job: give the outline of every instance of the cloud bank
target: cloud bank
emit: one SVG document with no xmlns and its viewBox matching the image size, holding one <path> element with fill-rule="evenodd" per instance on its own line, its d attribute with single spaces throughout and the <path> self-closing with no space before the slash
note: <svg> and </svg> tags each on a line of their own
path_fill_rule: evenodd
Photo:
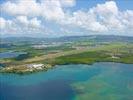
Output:
<svg viewBox="0 0 133 100">
<path fill-rule="evenodd" d="M 127 32 L 130 32 L 130 35 L 132 35 L 133 29 L 133 10 L 130 10 L 120 11 L 115 1 L 106 1 L 106 2 L 102 4 L 98 4 L 95 6 L 91 8 L 85 10 L 85 11 L 80 9 L 77 11 L 66 10 L 69 8 L 70 9 L 75 6 L 76 6 L 76 1 L 74 0 L 24 0 L 18 0 L 14 1 L 9 1 L 5 2 L 0 5 L 1 9 L 0 24 L 0 33 L 3 34 L 11 33 L 17 34 L 21 34 L 28 33 L 33 34 L 40 33 L 45 35 L 46 34 L 50 34 L 55 33 L 59 34 L 63 33 L 62 29 L 63 30 L 68 30 L 63 32 L 74 34 L 75 33 L 80 29 L 89 34 L 89 33 L 100 34 L 104 33 L 108 34 L 117 33 L 126 35 Z M 47 22 L 48 23 L 50 22 L 52 27 L 52 23 L 56 24 L 61 27 L 59 31 L 55 30 L 52 28 L 47 26 Z M 6 17 L 1 15 L 5 15 L 9 17 L 10 18 L 4 18 Z M 78 29 L 77 30 L 72 28 L 69 27 L 73 27 Z M 80 32 L 77 33 L 80 34 Z"/>
</svg>

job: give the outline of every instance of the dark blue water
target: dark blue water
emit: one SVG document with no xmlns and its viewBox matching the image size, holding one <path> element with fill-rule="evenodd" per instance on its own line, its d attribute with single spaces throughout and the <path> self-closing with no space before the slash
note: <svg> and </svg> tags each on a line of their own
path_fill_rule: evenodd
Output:
<svg viewBox="0 0 133 100">
<path fill-rule="evenodd" d="M 0 80 L 1 78 L 0 85 L 0 94 L 1 98 L 0 100 L 132 100 L 133 96 L 133 64 L 110 63 L 109 63 L 95 63 L 97 64 L 89 65 L 84 65 L 80 64 L 76 65 L 59 65 L 52 69 L 46 72 L 40 72 L 26 75 L 6 74 L 0 74 Z"/>
<path fill-rule="evenodd" d="M 13 58 L 19 56 L 21 54 L 27 54 L 24 52 L 14 52 L 10 51 L 12 52 L 4 52 L 0 53 L 0 58 Z"/>
</svg>

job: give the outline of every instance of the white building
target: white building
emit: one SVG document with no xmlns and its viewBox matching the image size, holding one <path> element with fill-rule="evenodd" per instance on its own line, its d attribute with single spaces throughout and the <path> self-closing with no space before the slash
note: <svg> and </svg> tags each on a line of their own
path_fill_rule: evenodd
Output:
<svg viewBox="0 0 133 100">
<path fill-rule="evenodd" d="M 29 68 L 42 69 L 44 66 L 44 64 L 28 64 L 27 67 Z"/>
</svg>

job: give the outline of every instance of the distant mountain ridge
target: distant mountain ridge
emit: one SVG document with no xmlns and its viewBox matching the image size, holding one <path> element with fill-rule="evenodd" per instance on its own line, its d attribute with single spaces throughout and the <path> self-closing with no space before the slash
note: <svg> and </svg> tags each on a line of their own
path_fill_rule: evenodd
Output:
<svg viewBox="0 0 133 100">
<path fill-rule="evenodd" d="M 30 42 L 32 41 L 37 42 L 41 41 L 48 42 L 66 42 L 81 41 L 89 41 L 104 42 L 133 42 L 133 37 L 131 36 L 123 36 L 109 35 L 91 35 L 87 36 L 68 36 L 64 37 L 52 38 L 40 38 L 26 37 L 9 37 L 1 38 L 1 42 L 16 42 L 14 41 L 19 42 L 28 42 L 26 41 Z"/>
</svg>

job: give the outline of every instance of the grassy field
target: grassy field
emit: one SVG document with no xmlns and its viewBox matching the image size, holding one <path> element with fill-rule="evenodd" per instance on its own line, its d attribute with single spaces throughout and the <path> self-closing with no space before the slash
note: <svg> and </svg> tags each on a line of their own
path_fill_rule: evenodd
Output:
<svg viewBox="0 0 133 100">
<path fill-rule="evenodd" d="M 53 60 L 48 62 L 48 63 L 52 63 L 53 65 L 56 64 L 72 64 L 70 63 L 76 64 L 74 63 L 79 64 L 79 63 L 86 64 L 91 64 L 95 62 L 114 62 L 129 63 L 133 63 L 133 47 L 132 45 L 128 45 L 128 46 L 125 44 L 113 44 L 106 46 L 102 46 L 95 48 L 91 48 L 87 50 L 82 51 L 82 50 L 79 52 L 77 54 L 75 50 L 75 53 L 71 53 L 71 54 L 58 57 L 57 57 Z"/>
<path fill-rule="evenodd" d="M 76 64 L 74 63 L 78 64 L 76 63 L 80 64 L 78 63 L 87 64 L 91 64 L 95 62 L 114 62 L 129 63 L 133 63 L 133 55 L 127 54 L 122 54 L 119 56 L 111 57 L 113 56 L 108 53 L 110 52 L 102 51 L 88 51 L 90 52 L 79 53 L 81 54 L 76 54 L 65 56 L 60 57 L 56 58 L 55 62 L 52 63 L 59 64 L 71 64 L 69 63 Z"/>
</svg>

